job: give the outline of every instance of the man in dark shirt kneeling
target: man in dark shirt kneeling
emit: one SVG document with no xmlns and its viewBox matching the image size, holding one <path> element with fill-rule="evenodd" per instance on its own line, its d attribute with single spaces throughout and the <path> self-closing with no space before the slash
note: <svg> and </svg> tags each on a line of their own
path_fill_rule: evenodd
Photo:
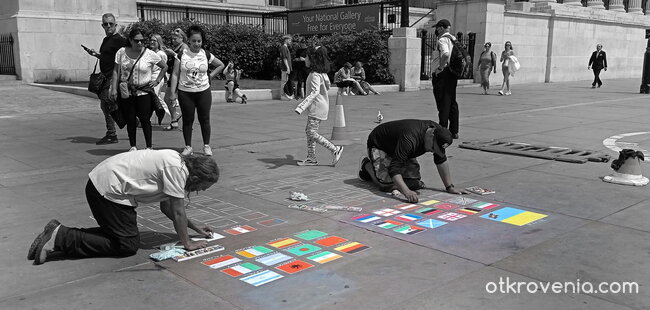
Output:
<svg viewBox="0 0 650 310">
<path fill-rule="evenodd" d="M 418 194 L 414 191 L 424 187 L 420 174 L 420 167 L 416 158 L 427 152 L 432 152 L 434 162 L 447 192 L 454 194 L 462 194 L 467 192 L 455 188 L 452 182 L 444 149 L 453 142 L 451 131 L 432 121 L 428 120 L 407 119 L 388 122 L 377 126 L 370 134 L 367 142 L 368 156 L 362 159 L 359 174 L 360 178 L 367 181 L 372 181 L 384 191 L 398 190 L 411 202 L 418 202 Z"/>
</svg>

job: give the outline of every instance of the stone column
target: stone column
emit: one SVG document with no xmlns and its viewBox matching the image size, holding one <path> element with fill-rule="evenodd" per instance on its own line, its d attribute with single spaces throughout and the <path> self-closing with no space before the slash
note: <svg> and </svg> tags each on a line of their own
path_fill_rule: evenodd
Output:
<svg viewBox="0 0 650 310">
<path fill-rule="evenodd" d="M 641 6 L 641 0 L 629 0 L 628 7 L 628 13 L 633 14 L 641 14 L 642 16 L 643 12 Z"/>
<path fill-rule="evenodd" d="M 647 1 L 646 4 L 646 11 L 645 15 L 650 15 L 650 1 Z"/>
<path fill-rule="evenodd" d="M 580 0 L 564 0 L 563 3 L 565 5 L 571 5 L 578 6 L 582 6 L 582 4 Z"/>
<path fill-rule="evenodd" d="M 390 59 L 389 68 L 394 77 L 395 81 L 400 87 L 400 91 L 418 91 L 420 83 L 421 57 L 421 39 L 417 37 L 416 28 L 407 27 L 393 29 L 393 34 L 388 41 L 388 46 L 391 54 Z"/>
<path fill-rule="evenodd" d="M 605 9 L 604 4 L 602 0 L 588 0 L 587 2 L 587 6 L 590 7 L 600 9 Z"/>
<path fill-rule="evenodd" d="M 625 12 L 625 10 L 623 0 L 610 0 L 609 5 L 609 10 L 612 11 Z"/>
</svg>

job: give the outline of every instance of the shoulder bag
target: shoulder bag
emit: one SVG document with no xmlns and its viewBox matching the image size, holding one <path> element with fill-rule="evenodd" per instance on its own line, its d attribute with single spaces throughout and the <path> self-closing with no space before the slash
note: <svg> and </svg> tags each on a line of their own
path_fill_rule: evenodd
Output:
<svg viewBox="0 0 650 310">
<path fill-rule="evenodd" d="M 98 58 L 95 64 L 93 72 L 90 76 L 89 80 L 88 91 L 89 91 L 98 95 L 102 91 L 102 87 L 105 81 L 105 77 L 101 72 L 97 73 L 96 72 L 96 68 L 99 60 Z"/>
<path fill-rule="evenodd" d="M 128 80 L 124 82 L 120 82 L 119 85 L 120 96 L 122 99 L 126 99 L 132 96 L 135 96 L 137 91 L 134 85 L 132 85 L 131 80 L 135 67 L 142 56 L 145 53 L 146 49 L 145 47 L 136 60 L 132 68 L 127 79 Z M 125 54 L 126 56 L 126 52 L 125 50 Z"/>
</svg>

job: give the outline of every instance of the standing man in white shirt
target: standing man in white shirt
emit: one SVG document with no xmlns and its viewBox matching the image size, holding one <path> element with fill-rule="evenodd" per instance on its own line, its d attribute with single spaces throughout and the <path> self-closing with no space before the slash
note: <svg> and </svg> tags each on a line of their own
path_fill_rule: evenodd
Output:
<svg viewBox="0 0 650 310">
<path fill-rule="evenodd" d="M 35 265 L 43 264 L 52 255 L 81 258 L 109 256 L 124 257 L 134 255 L 139 247 L 139 234 L 136 210 L 138 206 L 159 203 L 161 211 L 172 221 L 181 243 L 187 251 L 207 247 L 207 241 L 192 241 L 189 237 L 188 228 L 208 238 L 212 230 L 209 226 L 187 219 L 184 201 L 189 192 L 207 189 L 219 179 L 219 170 L 217 164 L 211 157 L 200 155 L 190 155 L 184 156 L 173 150 L 140 150 L 118 154 L 108 158 L 95 167 L 89 174 L 89 179 L 85 189 L 86 197 L 92 213 L 99 226 L 95 228 L 81 229 L 63 226 L 56 220 L 51 220 L 33 242 L 28 253 L 28 259 L 33 260 Z"/>
<path fill-rule="evenodd" d="M 456 97 L 457 77 L 452 74 L 449 68 L 449 64 L 452 50 L 454 47 L 452 40 L 457 40 L 454 36 L 450 34 L 451 26 L 450 22 L 445 19 L 441 19 L 435 26 L 436 31 L 439 35 L 437 46 L 437 55 L 434 55 L 434 59 L 432 63 L 432 80 L 434 97 L 438 111 L 439 123 L 441 126 L 450 130 L 454 139 L 458 139 L 459 125 L 459 111 Z"/>
</svg>

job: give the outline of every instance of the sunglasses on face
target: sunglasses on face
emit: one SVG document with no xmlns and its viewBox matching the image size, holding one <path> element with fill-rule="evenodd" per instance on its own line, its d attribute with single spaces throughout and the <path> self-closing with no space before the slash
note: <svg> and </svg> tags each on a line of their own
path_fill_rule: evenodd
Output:
<svg viewBox="0 0 650 310">
<path fill-rule="evenodd" d="M 145 41 L 145 39 L 132 39 L 134 42 L 139 44 L 140 43 L 144 43 Z"/>
<path fill-rule="evenodd" d="M 106 22 L 105 22 L 101 24 L 103 27 L 111 27 L 117 24 L 114 23 Z"/>
</svg>

